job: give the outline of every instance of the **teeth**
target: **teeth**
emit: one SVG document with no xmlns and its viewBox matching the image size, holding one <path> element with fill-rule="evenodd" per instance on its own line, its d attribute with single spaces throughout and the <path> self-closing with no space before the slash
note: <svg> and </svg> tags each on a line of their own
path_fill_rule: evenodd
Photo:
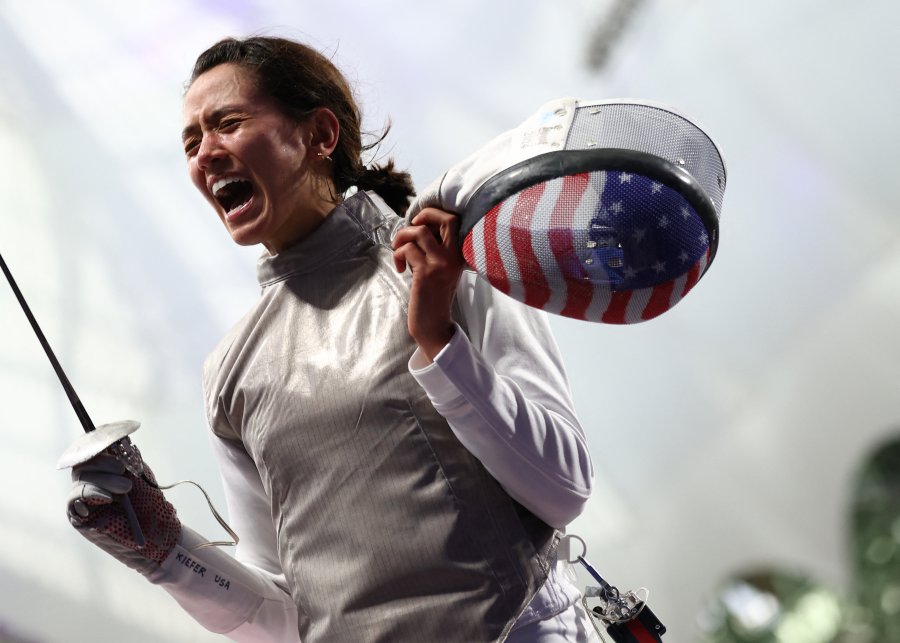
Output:
<svg viewBox="0 0 900 643">
<path fill-rule="evenodd" d="M 219 191 L 227 185 L 231 183 L 241 181 L 241 179 L 234 177 L 229 177 L 217 180 L 213 185 L 211 190 L 214 196 L 218 194 Z"/>
</svg>

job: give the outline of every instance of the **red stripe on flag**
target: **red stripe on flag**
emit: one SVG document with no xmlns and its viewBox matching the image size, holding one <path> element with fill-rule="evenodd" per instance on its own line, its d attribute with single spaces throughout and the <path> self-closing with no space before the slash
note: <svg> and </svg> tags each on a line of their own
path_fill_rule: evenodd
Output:
<svg viewBox="0 0 900 643">
<path fill-rule="evenodd" d="M 593 297 L 593 284 L 585 279 L 587 275 L 575 251 L 573 229 L 575 212 L 589 184 L 589 173 L 583 173 L 564 177 L 562 188 L 551 215 L 550 228 L 548 235 L 550 246 L 566 284 L 566 302 L 559 314 L 576 319 L 585 319 L 587 309 Z"/>
<path fill-rule="evenodd" d="M 509 294 L 510 290 L 509 281 L 498 246 L 496 236 L 497 218 L 500 207 L 499 203 L 484 215 L 483 221 L 485 256 L 485 271 L 490 283 L 502 292 Z"/>
<path fill-rule="evenodd" d="M 510 239 L 514 255 L 517 261 L 520 279 L 525 289 L 524 304 L 538 308 L 542 308 L 550 298 L 550 291 L 542 269 L 533 249 L 531 231 L 533 215 L 543 193 L 546 183 L 542 182 L 523 190 L 518 196 L 512 214 L 510 226 Z"/>
<path fill-rule="evenodd" d="M 704 256 L 699 260 L 690 268 L 684 288 L 681 296 L 684 297 L 696 284 L 701 276 L 700 267 L 701 262 L 705 259 L 708 263 L 710 252 L 708 248 Z"/>
<path fill-rule="evenodd" d="M 466 235 L 465 239 L 464 239 L 462 252 L 465 259 L 469 266 L 476 271 L 478 270 L 477 261 L 474 248 L 473 237 L 474 230 L 470 230 L 470 233 Z"/>
<path fill-rule="evenodd" d="M 625 316 L 627 311 L 627 307 L 631 296 L 631 291 L 614 291 L 606 310 L 601 318 L 601 322 L 612 324 L 625 324 L 626 320 Z"/>
<path fill-rule="evenodd" d="M 690 267 L 685 284 L 682 291 L 681 296 L 684 298 L 697 282 L 699 278 L 699 261 Z"/>
<path fill-rule="evenodd" d="M 670 280 L 653 287 L 650 297 L 640 316 L 644 320 L 649 320 L 667 311 L 670 307 L 671 295 L 674 289 L 674 280 Z"/>
</svg>

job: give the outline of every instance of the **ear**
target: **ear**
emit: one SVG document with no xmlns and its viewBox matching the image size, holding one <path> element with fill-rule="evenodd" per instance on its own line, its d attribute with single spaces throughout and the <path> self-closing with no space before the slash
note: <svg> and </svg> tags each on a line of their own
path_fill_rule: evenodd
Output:
<svg viewBox="0 0 900 643">
<path fill-rule="evenodd" d="M 330 109 L 322 107 L 317 109 L 309 118 L 308 123 L 310 135 L 309 151 L 328 158 L 337 146 L 340 130 L 339 123 L 337 117 Z"/>
</svg>

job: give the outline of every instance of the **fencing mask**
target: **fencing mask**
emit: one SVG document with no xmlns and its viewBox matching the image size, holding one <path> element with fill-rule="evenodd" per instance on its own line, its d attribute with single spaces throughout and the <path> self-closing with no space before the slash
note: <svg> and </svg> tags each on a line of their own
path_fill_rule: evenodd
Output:
<svg viewBox="0 0 900 643">
<path fill-rule="evenodd" d="M 566 97 L 546 104 L 523 124 L 501 135 L 453 167 L 421 193 L 407 212 L 408 220 L 424 207 L 435 207 L 459 214 L 463 254 L 470 266 L 496 288 L 533 307 L 577 319 L 614 324 L 633 323 L 656 317 L 681 301 L 710 266 L 718 246 L 718 226 L 726 175 L 723 159 L 710 137 L 687 117 L 664 105 L 632 100 L 588 102 Z"/>
</svg>

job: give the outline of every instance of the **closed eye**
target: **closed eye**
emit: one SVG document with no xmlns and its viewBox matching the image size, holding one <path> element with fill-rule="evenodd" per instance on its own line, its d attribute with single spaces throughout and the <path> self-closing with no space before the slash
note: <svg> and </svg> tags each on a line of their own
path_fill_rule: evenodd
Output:
<svg viewBox="0 0 900 643">
<path fill-rule="evenodd" d="M 237 118 L 223 118 L 219 123 L 217 129 L 220 131 L 228 131 L 232 130 L 239 125 L 241 121 Z"/>
<path fill-rule="evenodd" d="M 195 152 L 199 145 L 199 139 L 195 138 L 189 138 L 183 142 L 185 154 L 189 156 Z"/>
</svg>

